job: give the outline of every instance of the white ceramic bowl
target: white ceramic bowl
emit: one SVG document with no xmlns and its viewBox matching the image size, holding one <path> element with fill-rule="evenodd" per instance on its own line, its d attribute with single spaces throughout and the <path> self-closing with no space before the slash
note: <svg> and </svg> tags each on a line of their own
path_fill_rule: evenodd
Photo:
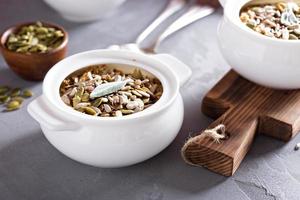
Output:
<svg viewBox="0 0 300 200">
<path fill-rule="evenodd" d="M 127 0 L 44 0 L 47 4 L 57 11 L 66 19 L 71 21 L 80 22 L 85 22 L 97 20 L 107 16 L 108 15 L 117 7 L 121 4 Z"/>
<path fill-rule="evenodd" d="M 298 41 L 275 39 L 264 36 L 252 30 L 242 23 L 239 18 L 240 9 L 250 0 L 220 0 L 224 7 L 224 16 L 218 28 L 218 38 L 221 51 L 225 59 L 226 59 L 233 69 L 246 78 L 252 81 L 265 86 L 282 89 L 296 89 L 300 88 L 300 58 L 299 54 L 300 50 L 300 41 Z"/>
<path fill-rule="evenodd" d="M 96 50 L 77 54 L 67 58 L 58 63 L 49 71 L 44 80 L 43 85 L 43 94 L 32 102 L 28 107 L 28 111 L 32 117 L 40 123 L 43 132 L 52 145 L 64 154 L 73 159 L 86 164 L 101 167 L 118 167 L 125 166 L 137 163 L 147 159 L 157 154 L 169 145 L 176 136 L 182 125 L 184 112 L 183 103 L 179 90 L 180 86 L 189 79 L 191 72 L 189 68 L 184 64 L 170 55 L 163 54 L 157 55 L 148 55 L 121 50 Z M 59 89 L 61 82 L 71 73 L 83 67 L 98 64 L 107 64 L 109 63 L 128 65 L 138 67 L 151 73 L 161 81 L 164 91 L 160 100 L 150 107 L 141 112 L 130 115 L 117 118 L 106 118 L 91 116 L 81 113 L 64 104 L 60 98 Z"/>
</svg>

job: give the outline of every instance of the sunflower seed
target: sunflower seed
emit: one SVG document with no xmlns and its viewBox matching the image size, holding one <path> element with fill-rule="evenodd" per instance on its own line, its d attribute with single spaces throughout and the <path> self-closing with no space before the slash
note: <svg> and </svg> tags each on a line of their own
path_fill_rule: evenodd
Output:
<svg viewBox="0 0 300 200">
<path fill-rule="evenodd" d="M 121 105 L 126 104 L 128 103 L 128 99 L 127 96 L 123 95 L 121 96 L 119 96 L 119 101 Z"/>
<path fill-rule="evenodd" d="M 81 108 L 88 107 L 92 104 L 88 103 L 80 103 L 76 104 L 77 105 L 73 107 L 76 109 L 80 109 Z"/>
<path fill-rule="evenodd" d="M 105 112 L 110 113 L 112 111 L 111 107 L 107 104 L 102 105 L 104 106 L 104 108 Z"/>
<path fill-rule="evenodd" d="M 115 113 L 116 118 L 117 117 L 121 117 L 123 115 L 121 111 L 119 110 L 118 109 Z"/>
<path fill-rule="evenodd" d="M 140 97 L 144 96 L 135 90 L 130 91 L 133 92 L 131 93 L 139 97 Z"/>
<path fill-rule="evenodd" d="M 126 106 L 126 108 L 130 110 L 134 110 L 138 105 L 139 104 L 135 101 L 129 101 Z"/>
</svg>

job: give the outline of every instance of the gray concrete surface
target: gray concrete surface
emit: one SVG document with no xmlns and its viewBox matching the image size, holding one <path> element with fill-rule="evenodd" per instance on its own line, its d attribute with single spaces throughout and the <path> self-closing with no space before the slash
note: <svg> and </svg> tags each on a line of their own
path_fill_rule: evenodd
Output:
<svg viewBox="0 0 300 200">
<path fill-rule="evenodd" d="M 203 168 L 192 167 L 185 164 L 180 157 L 180 149 L 188 135 L 206 127 L 212 121 L 201 113 L 200 108 L 201 101 L 204 95 L 229 68 L 219 53 L 216 38 L 216 27 L 223 12 L 219 12 L 205 19 L 196 23 L 165 41 L 160 48 L 160 52 L 169 53 L 178 57 L 192 68 L 193 72 L 192 80 L 182 89 L 185 105 L 185 119 L 181 130 L 174 142 L 165 150 L 150 160 L 133 166 L 119 169 L 103 169 L 82 165 L 64 156 L 51 146 L 43 135 L 39 126 L 28 114 L 25 105 L 21 110 L 10 113 L 0 113 L 0 200 L 77 200 L 81 199 L 92 200 L 180 200 L 261 200 L 300 200 L 300 151 L 296 152 L 292 149 L 296 143 L 300 141 L 300 135 L 287 144 L 262 136 L 257 137 L 249 153 L 234 176 L 227 178 L 213 173 Z M 0 0 L 0 28 L 2 32 L 6 27 L 21 21 L 44 20 L 58 23 L 66 27 L 70 34 L 69 55 L 82 51 L 106 47 L 111 44 L 132 42 L 138 34 L 164 7 L 166 0 L 129 0 L 109 19 L 93 23 L 77 24 L 65 21 L 54 11 L 49 8 L 40 0 Z M 32 88 L 37 95 L 41 94 L 41 83 L 24 82 L 10 71 L 1 57 L 0 62 L 0 84 L 7 84 Z"/>
</svg>

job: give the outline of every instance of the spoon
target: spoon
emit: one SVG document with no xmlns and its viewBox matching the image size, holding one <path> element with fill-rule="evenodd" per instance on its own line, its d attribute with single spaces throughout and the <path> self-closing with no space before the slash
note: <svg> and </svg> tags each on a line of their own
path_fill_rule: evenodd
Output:
<svg viewBox="0 0 300 200">
<path fill-rule="evenodd" d="M 145 38 L 146 37 L 141 37 L 141 35 L 146 35 L 145 32 L 146 32 L 148 36 L 151 32 L 145 31 L 140 35 L 136 41 L 136 43 L 131 43 L 118 46 L 119 45 L 114 45 L 109 48 L 116 49 L 126 49 L 138 52 L 149 53 L 156 53 L 157 46 L 158 47 L 161 43 L 161 42 L 171 35 L 178 31 L 195 22 L 213 13 L 219 6 L 219 4 L 217 0 L 199 0 L 194 4 L 180 17 L 171 24 L 153 43 L 147 47 L 143 47 L 143 49 L 140 45 L 141 43 Z"/>
<path fill-rule="evenodd" d="M 187 4 L 187 0 L 170 0 L 168 4 L 162 13 L 145 29 L 137 38 L 135 42 L 139 47 L 143 41 L 161 24 L 167 19 L 174 14 L 180 10 Z"/>
<path fill-rule="evenodd" d="M 150 53 L 155 53 L 157 48 L 162 42 L 163 41 L 171 35 L 180 30 L 197 21 L 211 14 L 216 10 L 214 7 L 205 5 L 205 6 L 194 5 L 189 8 L 189 10 L 174 22 L 158 37 L 156 41 L 155 40 L 152 44 L 145 48 L 142 48 L 143 51 Z"/>
</svg>

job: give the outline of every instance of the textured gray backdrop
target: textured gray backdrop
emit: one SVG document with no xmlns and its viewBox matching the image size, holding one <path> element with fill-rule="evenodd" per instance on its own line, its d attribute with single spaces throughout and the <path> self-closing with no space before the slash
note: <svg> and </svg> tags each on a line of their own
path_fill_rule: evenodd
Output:
<svg viewBox="0 0 300 200">
<path fill-rule="evenodd" d="M 63 200 L 70 199 L 113 200 L 117 199 L 132 200 L 160 200 L 164 199 L 173 200 L 197 200 L 202 199 L 209 200 L 224 199 L 253 200 L 300 200 L 300 152 L 293 151 L 294 145 L 300 141 L 300 135 L 287 144 L 260 135 L 255 141 L 251 150 L 239 169 L 233 177 L 227 178 L 213 173 L 203 168 L 192 167 L 185 164 L 180 157 L 180 149 L 189 134 L 205 128 L 211 121 L 200 112 L 201 101 L 204 95 L 229 68 L 219 53 L 216 38 L 216 27 L 222 14 L 220 10 L 214 15 L 196 23 L 165 41 L 159 49 L 160 52 L 169 53 L 178 57 L 192 68 L 193 76 L 191 80 L 182 90 L 185 103 L 185 118 L 183 126 L 175 141 L 164 151 L 150 160 L 137 165 L 120 169 L 101 169 L 82 165 L 64 156 L 51 146 L 44 137 L 38 125 L 28 114 L 25 105 L 21 110 L 10 113 L 0 113 L 0 200 L 7 200 L 26 199 L 31 200 Z M 63 25 L 70 32 L 69 55 L 86 50 L 102 48 L 112 44 L 119 44 L 133 41 L 138 34 L 165 6 L 167 0 L 129 0 L 109 19 L 93 23 L 78 24 L 65 21 L 54 11 L 48 7 L 40 0 L 0 0 L 0 31 L 9 26 L 22 21 L 43 20 L 50 21 Z M 4 61 L 0 57 L 0 84 L 6 84 L 32 88 L 37 95 L 41 94 L 41 83 L 24 82 L 10 71 Z"/>
</svg>

